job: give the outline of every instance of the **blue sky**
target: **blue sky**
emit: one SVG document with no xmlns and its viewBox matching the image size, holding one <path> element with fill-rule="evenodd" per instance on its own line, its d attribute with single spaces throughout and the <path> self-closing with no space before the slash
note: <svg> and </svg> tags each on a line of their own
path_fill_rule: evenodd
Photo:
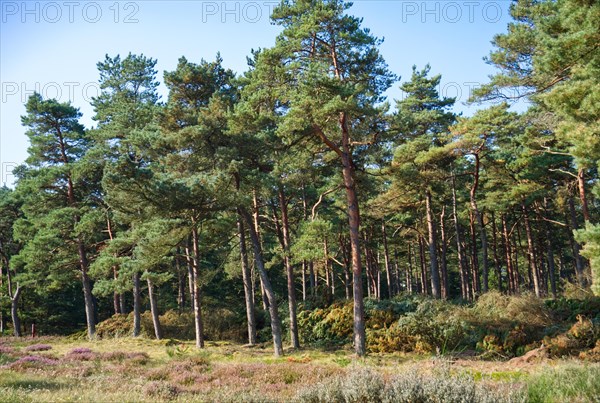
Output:
<svg viewBox="0 0 600 403">
<path fill-rule="evenodd" d="M 82 121 L 87 127 L 92 126 L 90 100 L 98 92 L 96 63 L 106 55 L 140 53 L 158 60 L 157 68 L 161 82 L 164 70 L 174 70 L 179 57 L 184 56 L 192 62 L 213 58 L 220 52 L 226 66 L 241 74 L 246 68 L 246 58 L 252 48 L 271 47 L 280 28 L 270 23 L 269 14 L 277 1 L 172 1 L 154 0 L 132 1 L 15 1 L 0 0 L 0 80 L 1 84 L 0 123 L 0 142 L 1 182 L 12 183 L 10 169 L 26 159 L 28 142 L 19 120 L 27 98 L 35 89 L 45 97 L 71 102 L 84 113 Z M 510 19 L 508 0 L 458 1 L 363 0 L 355 2 L 349 13 L 364 18 L 363 26 L 369 28 L 374 35 L 386 38 L 381 51 L 391 70 L 404 79 L 409 78 L 412 66 L 422 67 L 427 63 L 431 63 L 432 73 L 442 73 L 441 95 L 458 97 L 456 110 L 469 116 L 478 106 L 462 105 L 468 97 L 470 88 L 484 82 L 494 70 L 482 60 L 492 49 L 490 42 L 495 34 L 504 32 Z M 402 98 L 397 82 L 388 92 L 390 100 Z M 161 86 L 161 95 L 166 99 L 165 88 Z"/>
</svg>

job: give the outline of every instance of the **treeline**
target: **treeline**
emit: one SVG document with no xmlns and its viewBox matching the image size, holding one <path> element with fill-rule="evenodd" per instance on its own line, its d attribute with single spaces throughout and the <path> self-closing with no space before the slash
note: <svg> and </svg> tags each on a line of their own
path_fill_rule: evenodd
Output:
<svg viewBox="0 0 600 403">
<path fill-rule="evenodd" d="M 405 95 L 391 111 L 383 94 L 397 79 L 378 52 L 381 41 L 360 25 L 362 20 L 345 14 L 349 6 L 336 0 L 287 0 L 273 10 L 272 20 L 283 28 L 274 47 L 252 52 L 248 71 L 238 76 L 223 66 L 222 58 L 194 63 L 182 57 L 174 71 L 164 71 L 163 80 L 169 92 L 166 102 L 159 101 L 156 60 L 142 55 L 107 57 L 97 64 L 101 94 L 93 100 L 96 128 L 83 128 L 77 107 L 33 94 L 21 119 L 31 143 L 26 163 L 15 170 L 16 188 L 0 192 L 1 326 L 10 315 L 15 335 L 22 333 L 18 314 L 37 324 L 70 327 L 84 317 L 89 338 L 94 338 L 96 322 L 113 314 L 133 312 L 133 336 L 139 335 L 142 310 L 151 308 L 156 338 L 162 338 L 159 313 L 169 308 L 194 312 L 197 347 L 204 345 L 203 314 L 217 306 L 228 306 L 245 315 L 249 344 L 257 343 L 257 311 L 267 311 L 276 355 L 282 354 L 282 319 L 293 347 L 299 347 L 297 301 L 326 304 L 340 298 L 354 299 L 354 347 L 359 356 L 365 353 L 364 297 L 390 298 L 400 293 L 423 293 L 437 298 L 473 300 L 490 289 L 512 294 L 529 291 L 540 297 L 555 296 L 569 283 L 600 292 L 600 246 L 598 164 L 600 157 L 600 4 L 584 0 L 518 1 L 510 7 L 516 21 L 494 39 L 489 61 L 500 71 L 474 95 L 474 101 L 501 100 L 467 118 L 451 112 L 455 99 L 439 97 L 440 75 L 430 76 L 430 67 L 414 68 L 412 76 L 400 85 Z M 512 113 L 506 90 L 532 102 L 525 114 Z M 287 298 L 286 318 L 280 317 L 280 303 Z"/>
</svg>

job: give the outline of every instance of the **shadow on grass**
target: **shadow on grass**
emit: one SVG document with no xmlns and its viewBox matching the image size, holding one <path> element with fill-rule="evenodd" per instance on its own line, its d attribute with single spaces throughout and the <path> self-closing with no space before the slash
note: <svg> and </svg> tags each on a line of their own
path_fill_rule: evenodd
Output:
<svg viewBox="0 0 600 403">
<path fill-rule="evenodd" d="M 31 376 L 26 374 L 6 373 L 2 373 L 0 376 L 0 388 L 18 389 L 37 390 L 58 390 L 67 388 L 70 386 L 67 382 L 51 380 L 44 378 Z"/>
</svg>

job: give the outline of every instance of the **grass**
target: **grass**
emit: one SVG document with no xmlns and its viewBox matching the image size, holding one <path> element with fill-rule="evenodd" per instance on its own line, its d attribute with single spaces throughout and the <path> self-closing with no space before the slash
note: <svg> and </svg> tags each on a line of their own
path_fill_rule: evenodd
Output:
<svg viewBox="0 0 600 403">
<path fill-rule="evenodd" d="M 595 401 L 600 395 L 600 365 L 558 360 L 512 368 L 508 362 L 490 362 L 411 354 L 373 354 L 357 360 L 351 350 L 324 351 L 316 349 L 287 350 L 285 357 L 275 358 L 269 345 L 251 347 L 226 343 L 209 343 L 206 349 L 198 351 L 191 342 L 124 338 L 105 339 L 92 342 L 58 337 L 44 337 L 33 339 L 0 338 L 4 351 L 0 365 L 0 402 L 70 402 L 79 401 L 112 402 L 116 401 L 139 402 L 173 401 L 182 402 L 293 401 L 310 397 L 309 401 L 319 401 L 320 390 L 326 390 L 325 399 L 329 401 L 359 401 L 369 394 L 383 398 L 369 385 L 374 382 L 386 391 L 386 399 L 396 391 L 422 384 L 421 390 L 443 395 L 442 389 L 456 387 L 457 395 L 468 390 L 521 391 L 528 401 L 545 402 Z M 29 346 L 42 344 L 52 347 L 43 351 L 27 352 Z M 362 383 L 355 373 L 366 374 L 373 382 Z M 43 360 L 18 360 L 34 354 Z M 304 389 L 313 385 L 321 385 L 311 392 Z"/>
<path fill-rule="evenodd" d="M 550 402 L 600 402 L 600 366 L 580 366 L 568 365 L 556 368 L 548 369 L 532 376 L 528 384 L 528 400 L 535 403 Z"/>
</svg>

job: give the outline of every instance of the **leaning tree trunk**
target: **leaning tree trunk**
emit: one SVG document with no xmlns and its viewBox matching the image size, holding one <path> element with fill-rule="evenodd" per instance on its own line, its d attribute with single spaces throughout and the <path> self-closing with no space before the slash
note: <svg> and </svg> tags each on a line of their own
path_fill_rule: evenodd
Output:
<svg viewBox="0 0 600 403">
<path fill-rule="evenodd" d="M 133 290 L 134 310 L 133 308 L 134 317 L 133 336 L 136 337 L 140 336 L 141 330 L 141 294 L 140 273 L 136 271 L 133 274 Z"/>
<path fill-rule="evenodd" d="M 283 355 L 282 338 L 281 327 L 275 294 L 272 288 L 270 280 L 264 266 L 262 251 L 259 238 L 253 225 L 252 217 L 250 215 L 243 207 L 239 207 L 238 210 L 248 225 L 251 243 L 253 247 L 255 263 L 256 267 L 259 271 L 259 273 L 267 299 L 269 304 L 268 308 L 270 316 L 275 357 Z"/>
<path fill-rule="evenodd" d="M 148 290 L 151 312 L 153 321 L 153 325 L 155 333 L 156 340 L 161 340 L 163 336 L 162 335 L 162 330 L 159 317 L 159 313 L 157 304 L 156 297 L 154 290 L 154 286 L 151 280 L 147 279 Z"/>
</svg>

